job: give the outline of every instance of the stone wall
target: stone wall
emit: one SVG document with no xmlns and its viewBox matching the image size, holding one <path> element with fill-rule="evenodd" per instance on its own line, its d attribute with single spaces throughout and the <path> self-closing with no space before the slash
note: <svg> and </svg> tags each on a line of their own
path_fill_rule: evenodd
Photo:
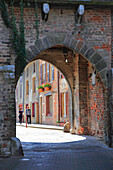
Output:
<svg viewBox="0 0 113 170">
<path fill-rule="evenodd" d="M 5 66 L 0 66 L 0 154 L 3 155 L 7 155 L 7 156 L 11 154 L 10 151 L 10 141 L 11 137 L 15 137 L 16 133 L 15 125 L 16 123 L 15 105 L 15 76 L 14 71 L 15 73 L 15 69 L 14 65 L 10 65 Z"/>
</svg>

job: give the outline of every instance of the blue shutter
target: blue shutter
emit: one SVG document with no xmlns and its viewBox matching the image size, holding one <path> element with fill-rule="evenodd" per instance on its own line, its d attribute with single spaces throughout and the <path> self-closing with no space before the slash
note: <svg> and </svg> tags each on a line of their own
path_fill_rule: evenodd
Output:
<svg viewBox="0 0 113 170">
<path fill-rule="evenodd" d="M 46 63 L 45 61 L 44 72 L 44 77 L 45 75 L 44 79 L 45 84 L 46 82 Z"/>
<path fill-rule="evenodd" d="M 40 66 L 40 71 L 41 83 L 42 85 L 42 63 Z"/>
<path fill-rule="evenodd" d="M 49 83 L 49 63 L 47 63 L 47 80 Z"/>
<path fill-rule="evenodd" d="M 52 82 L 54 79 L 54 66 L 52 66 Z"/>
</svg>

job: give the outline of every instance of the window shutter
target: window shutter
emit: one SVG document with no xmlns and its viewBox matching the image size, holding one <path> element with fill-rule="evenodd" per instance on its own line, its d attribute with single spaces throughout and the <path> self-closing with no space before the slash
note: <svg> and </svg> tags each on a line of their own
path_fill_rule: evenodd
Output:
<svg viewBox="0 0 113 170">
<path fill-rule="evenodd" d="M 44 79 L 44 83 L 46 83 L 46 63 L 45 61 L 44 72 L 45 76 Z"/>
<path fill-rule="evenodd" d="M 43 74 L 42 76 L 42 63 L 40 66 L 40 71 L 41 83 L 41 85 L 43 80 L 42 79 Z"/>
<path fill-rule="evenodd" d="M 62 117 L 62 96 L 61 92 L 59 97 L 60 101 L 60 117 Z"/>
<path fill-rule="evenodd" d="M 47 96 L 46 99 L 46 117 L 49 112 L 49 96 Z"/>
<path fill-rule="evenodd" d="M 47 80 L 49 83 L 49 63 L 47 63 Z"/>
<path fill-rule="evenodd" d="M 54 79 L 54 66 L 52 66 L 52 82 Z"/>
</svg>

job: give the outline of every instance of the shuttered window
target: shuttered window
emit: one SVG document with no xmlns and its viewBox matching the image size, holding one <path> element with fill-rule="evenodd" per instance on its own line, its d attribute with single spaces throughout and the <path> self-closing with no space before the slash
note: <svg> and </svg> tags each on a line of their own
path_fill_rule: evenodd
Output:
<svg viewBox="0 0 113 170">
<path fill-rule="evenodd" d="M 45 61 L 44 70 L 44 83 L 46 83 L 46 63 Z"/>
<path fill-rule="evenodd" d="M 43 78 L 42 75 L 43 77 L 42 68 L 42 63 L 40 66 L 40 75 L 41 85 L 43 82 Z"/>
<path fill-rule="evenodd" d="M 53 104 L 52 95 L 48 95 L 50 96 L 46 96 L 46 116 L 52 116 L 53 110 Z"/>
<path fill-rule="evenodd" d="M 52 82 L 54 79 L 54 66 L 52 66 Z"/>
<path fill-rule="evenodd" d="M 49 63 L 47 63 L 47 79 L 48 83 L 50 79 L 49 76 Z"/>
</svg>

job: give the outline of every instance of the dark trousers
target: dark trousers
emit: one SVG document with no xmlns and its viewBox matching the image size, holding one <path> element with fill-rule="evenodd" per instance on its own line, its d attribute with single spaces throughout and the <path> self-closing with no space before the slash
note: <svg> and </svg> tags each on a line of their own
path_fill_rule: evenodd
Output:
<svg viewBox="0 0 113 170">
<path fill-rule="evenodd" d="M 19 122 L 21 125 L 22 121 L 22 117 L 19 117 Z"/>
<path fill-rule="evenodd" d="M 27 115 L 27 123 L 30 124 L 31 124 L 31 115 Z"/>
</svg>

